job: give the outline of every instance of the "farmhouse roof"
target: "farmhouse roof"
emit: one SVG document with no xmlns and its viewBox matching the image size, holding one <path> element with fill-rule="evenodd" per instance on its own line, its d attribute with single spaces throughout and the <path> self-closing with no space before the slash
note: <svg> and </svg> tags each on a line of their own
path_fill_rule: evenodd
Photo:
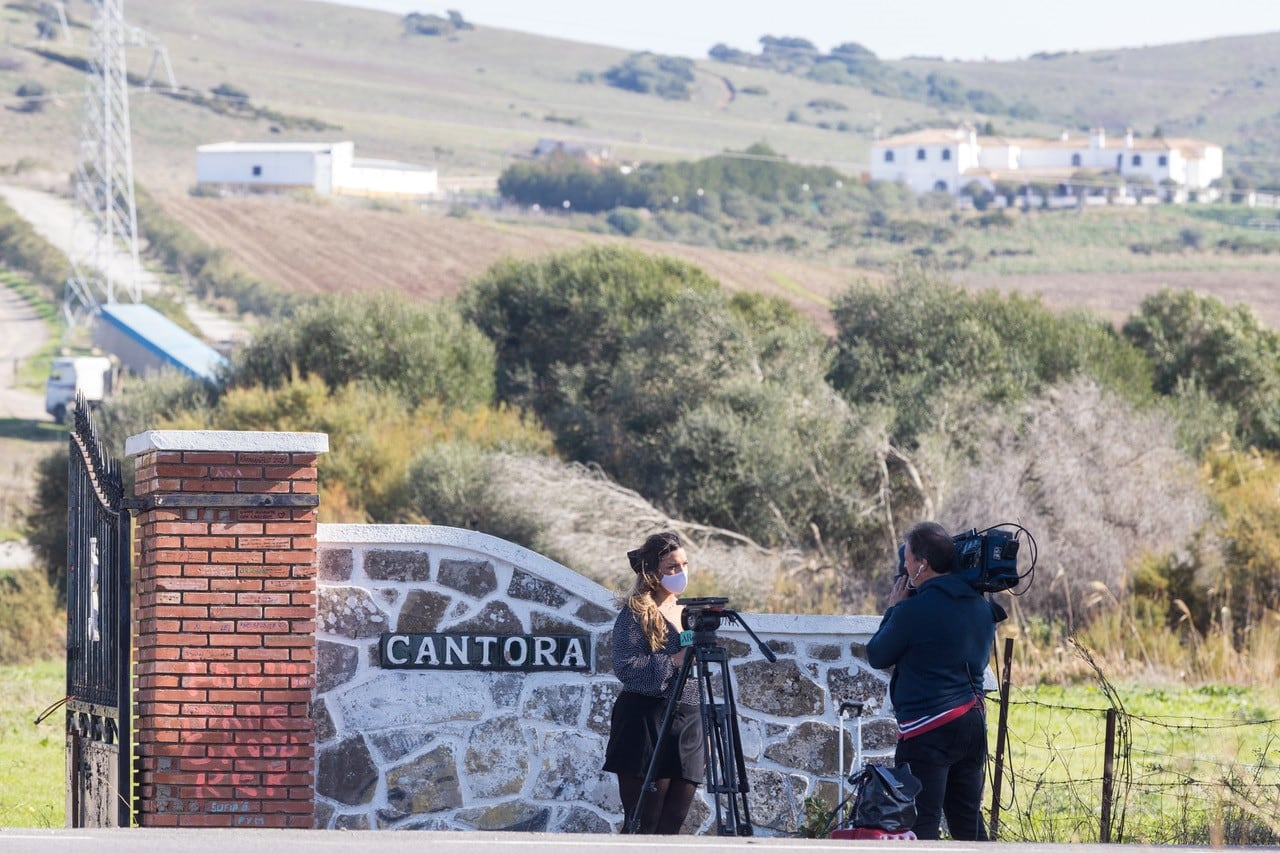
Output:
<svg viewBox="0 0 1280 853">
<path fill-rule="evenodd" d="M 331 151 L 335 146 L 352 143 L 335 142 L 331 143 L 315 142 L 304 142 L 288 143 L 228 141 L 197 146 L 197 151 L 203 153 L 279 153 L 300 152 L 323 153 Z"/>
<path fill-rule="evenodd" d="M 353 167 L 371 168 L 410 172 L 435 172 L 434 168 L 427 166 L 398 161 L 372 158 L 354 158 L 352 162 Z"/>
<path fill-rule="evenodd" d="M 932 128 L 894 136 L 878 140 L 872 144 L 878 147 L 891 147 L 913 145 L 943 145 L 960 143 L 968 141 L 968 131 L 960 128 Z"/>
</svg>

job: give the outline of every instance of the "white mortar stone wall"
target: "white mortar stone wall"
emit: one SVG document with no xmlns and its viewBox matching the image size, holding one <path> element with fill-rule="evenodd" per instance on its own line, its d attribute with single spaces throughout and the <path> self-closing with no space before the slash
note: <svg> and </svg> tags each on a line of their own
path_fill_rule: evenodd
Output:
<svg viewBox="0 0 1280 853">
<path fill-rule="evenodd" d="M 319 828 L 506 830 L 607 833 L 620 830 L 621 812 L 614 775 L 601 771 L 612 703 L 620 687 L 611 672 L 611 635 L 617 604 L 611 591 L 536 553 L 485 534 L 436 526 L 321 525 L 318 531 L 319 587 L 316 684 L 312 712 L 317 728 L 316 822 Z M 864 645 L 880 618 L 741 614 L 746 622 L 777 654 L 777 663 L 769 663 L 743 629 L 729 624 L 716 633 L 730 655 L 752 820 L 758 835 L 794 833 L 804 822 L 804 800 L 815 795 L 834 806 L 839 788 L 839 706 L 846 701 L 864 702 L 864 759 L 890 761 L 897 730 L 887 706 L 887 675 L 866 665 Z M 378 639 L 387 633 L 590 634 L 594 658 L 589 672 L 491 672 L 444 670 L 384 670 L 379 666 Z M 684 831 L 714 834 L 713 804 L 705 795 L 695 801 Z M 845 767 L 853 764 L 855 726 L 846 724 Z"/>
</svg>

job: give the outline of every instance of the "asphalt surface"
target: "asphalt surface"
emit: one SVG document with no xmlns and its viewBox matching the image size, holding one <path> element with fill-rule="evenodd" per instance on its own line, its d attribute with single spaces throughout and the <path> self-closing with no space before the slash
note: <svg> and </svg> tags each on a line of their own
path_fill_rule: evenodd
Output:
<svg viewBox="0 0 1280 853">
<path fill-rule="evenodd" d="M 855 849 L 884 850 L 887 845 L 903 845 L 911 851 L 946 851 L 950 853 L 1063 853 L 1067 851 L 1093 853 L 1115 853 L 1116 845 L 1080 844 L 1026 844 L 953 842 L 851 841 L 825 839 L 594 835 L 491 832 L 369 831 L 242 829 L 0 830 L 0 849 L 7 853 L 156 853 L 216 851 L 220 853 L 325 853 L 329 851 L 363 851 L 390 853 L 427 850 L 433 853 L 541 853 L 553 851 L 640 850 L 712 853 L 744 850 L 815 853 Z M 1169 849 L 1125 844 L 1126 853 Z M 1180 851 L 1209 850 L 1214 848 L 1178 847 Z"/>
</svg>

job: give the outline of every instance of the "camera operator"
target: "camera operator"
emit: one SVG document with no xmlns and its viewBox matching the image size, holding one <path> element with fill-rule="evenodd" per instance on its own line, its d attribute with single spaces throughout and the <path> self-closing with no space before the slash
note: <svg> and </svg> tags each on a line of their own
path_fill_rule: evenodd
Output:
<svg viewBox="0 0 1280 853">
<path fill-rule="evenodd" d="M 604 771 L 616 773 L 625 816 L 623 826 L 629 826 L 641 799 L 643 783 L 655 750 L 658 754 L 653 780 L 657 787 L 645 796 L 637 832 L 645 834 L 679 834 L 699 783 L 705 778 L 704 744 L 697 679 L 687 679 L 673 717 L 663 741 L 657 742 L 662 719 L 688 650 L 680 645 L 681 608 L 676 598 L 687 586 L 688 560 L 678 535 L 670 531 L 649 536 L 641 547 L 627 554 L 636 577 L 631 591 L 615 622 L 612 653 L 613 671 L 624 687 L 613 707 Z"/>
<path fill-rule="evenodd" d="M 877 669 L 893 668 L 889 691 L 899 729 L 894 763 L 907 765 L 923 786 L 916 799 L 917 819 L 913 829 L 919 839 L 938 840 L 941 817 L 945 814 L 950 835 L 957 840 L 987 840 L 986 827 L 980 810 L 987 754 L 987 737 L 982 682 L 996 630 L 992 607 L 965 579 L 952 574 L 957 562 L 953 538 L 937 523 L 919 523 L 907 531 L 903 551 L 904 573 L 896 578 L 882 622 L 866 647 L 868 662 Z"/>
</svg>

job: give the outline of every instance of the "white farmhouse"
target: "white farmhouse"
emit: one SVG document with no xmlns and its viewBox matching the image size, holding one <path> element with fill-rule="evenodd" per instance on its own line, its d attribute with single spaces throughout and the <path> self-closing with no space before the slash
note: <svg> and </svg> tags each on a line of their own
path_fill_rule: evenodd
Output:
<svg viewBox="0 0 1280 853">
<path fill-rule="evenodd" d="M 1200 140 L 1167 138 L 1136 138 L 1130 131 L 1118 140 L 1108 140 L 1104 129 L 1095 129 L 1087 136 L 1072 137 L 1064 131 L 1058 139 L 1018 138 L 978 136 L 974 128 L 965 125 L 952 129 L 932 129 L 880 139 L 872 144 L 870 177 L 874 180 L 903 181 L 916 192 L 943 191 L 956 195 L 974 180 L 991 190 L 996 181 L 1066 183 L 1082 172 L 1116 174 L 1156 186 L 1172 186 L 1184 191 L 1203 191 L 1223 175 L 1223 154 L 1221 146 Z"/>
<path fill-rule="evenodd" d="M 203 185 L 267 190 L 297 188 L 309 188 L 322 195 L 337 194 L 372 196 L 422 197 L 438 193 L 438 175 L 436 169 L 393 161 L 355 158 L 353 141 L 332 143 L 255 143 L 225 142 L 200 146 L 197 150 L 197 184 Z"/>
</svg>

